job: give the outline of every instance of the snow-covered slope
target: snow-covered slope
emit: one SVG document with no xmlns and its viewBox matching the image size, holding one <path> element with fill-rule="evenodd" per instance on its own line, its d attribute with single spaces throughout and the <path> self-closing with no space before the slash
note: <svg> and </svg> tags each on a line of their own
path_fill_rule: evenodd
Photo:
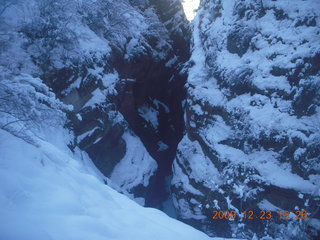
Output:
<svg viewBox="0 0 320 240">
<path fill-rule="evenodd" d="M 309 221 L 294 221 L 279 219 L 276 208 L 288 211 L 305 210 L 309 212 L 309 216 L 319 218 L 319 205 L 320 120 L 320 21 L 319 16 L 320 2 L 316 0 L 299 1 L 232 0 L 228 1 L 212 0 L 203 0 L 193 25 L 193 43 L 187 87 L 186 114 L 186 133 L 179 145 L 176 159 L 174 163 L 173 190 L 175 205 L 180 213 L 180 217 L 203 229 L 209 234 L 223 236 L 239 236 L 250 238 L 256 235 L 261 237 L 270 234 L 271 237 L 308 239 L 317 234 L 308 225 Z M 262 209 L 273 211 L 274 216 L 270 221 L 260 220 L 236 221 L 218 220 L 213 223 L 209 220 L 212 210 L 234 210 L 240 213 L 245 210 L 251 210 L 257 213 Z"/>
<path fill-rule="evenodd" d="M 86 240 L 90 239 L 94 240 L 157 239 L 162 240 L 187 239 L 194 240 L 209 239 L 206 235 L 176 220 L 170 218 L 159 210 L 142 207 L 136 203 L 104 184 L 103 180 L 93 169 L 87 156 L 83 153 L 73 154 L 66 149 L 61 149 L 49 142 L 35 138 L 37 146 L 28 143 L 4 130 L 0 130 L 0 150 L 1 154 L 0 165 L 0 240 L 62 240 Z"/>
</svg>

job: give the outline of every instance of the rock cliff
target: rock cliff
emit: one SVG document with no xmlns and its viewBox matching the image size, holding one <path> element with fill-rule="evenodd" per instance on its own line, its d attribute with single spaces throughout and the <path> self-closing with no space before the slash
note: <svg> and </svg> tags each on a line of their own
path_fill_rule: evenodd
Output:
<svg viewBox="0 0 320 240">
<path fill-rule="evenodd" d="M 319 13 L 316 9 L 320 9 L 319 1 L 283 1 L 241 0 L 225 1 L 203 0 L 193 25 L 192 52 L 187 84 L 187 94 L 185 114 L 186 132 L 178 147 L 176 158 L 173 165 L 173 173 L 172 188 L 175 206 L 179 213 L 179 217 L 210 234 L 228 237 L 234 236 L 247 238 L 268 236 L 273 238 L 288 239 L 307 239 L 315 233 L 311 222 L 319 220 L 301 221 L 280 219 L 278 211 L 287 211 L 306 210 L 311 218 L 319 215 L 319 159 L 320 151 L 319 110 L 320 42 Z M 255 211 L 254 219 L 212 220 L 212 210 L 236 211 L 238 216 L 245 211 Z M 264 209 L 272 211 L 272 219 L 267 220 L 256 219 Z"/>
</svg>

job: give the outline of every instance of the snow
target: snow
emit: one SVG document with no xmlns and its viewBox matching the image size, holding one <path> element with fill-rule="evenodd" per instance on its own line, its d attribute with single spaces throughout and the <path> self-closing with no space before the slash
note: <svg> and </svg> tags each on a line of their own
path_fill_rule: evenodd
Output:
<svg viewBox="0 0 320 240">
<path fill-rule="evenodd" d="M 87 137 L 89 137 L 93 134 L 94 134 L 95 131 L 101 129 L 98 127 L 94 127 L 94 128 L 86 132 L 85 132 L 77 137 L 77 141 L 80 143 L 81 141 Z"/>
<path fill-rule="evenodd" d="M 177 204 L 175 204 L 176 209 L 179 209 L 180 213 L 180 217 L 184 219 L 195 219 L 200 220 L 205 219 L 207 218 L 198 211 L 195 213 L 190 205 L 187 201 L 183 199 L 179 199 Z"/>
<path fill-rule="evenodd" d="M 290 169 L 284 169 L 273 156 L 275 154 L 272 152 L 261 151 L 254 153 L 250 154 L 250 158 L 254 165 L 254 166 L 259 172 L 266 180 L 268 182 L 273 185 L 283 188 L 288 189 L 293 189 L 299 192 L 313 194 L 316 188 L 316 186 L 309 181 L 304 179 L 296 174 L 291 173 Z"/>
<path fill-rule="evenodd" d="M 158 210 L 142 207 L 103 184 L 99 178 L 87 171 L 86 167 L 69 152 L 62 151 L 50 143 L 41 142 L 40 148 L 31 145 L 5 131 L 0 130 L 0 149 L 1 153 L 0 170 L 0 219 L 1 223 L 0 234 L 3 239 L 10 240 L 30 240 L 62 239 L 70 240 L 93 239 L 97 240 L 116 239 L 122 240 L 129 239 L 191 239 L 210 239 L 206 235 L 176 220 L 170 218 Z"/>
<path fill-rule="evenodd" d="M 184 154 L 184 158 L 188 160 L 189 165 L 187 170 L 188 172 L 188 176 L 198 182 L 203 184 L 207 187 L 214 189 L 216 185 L 219 185 L 220 180 L 220 176 L 218 171 L 212 162 L 203 152 L 200 145 L 197 141 L 191 142 L 188 137 L 184 137 L 182 141 L 180 142 L 178 147 L 180 152 L 181 150 Z"/>
<path fill-rule="evenodd" d="M 158 150 L 156 151 L 163 151 L 167 150 L 169 146 L 163 142 L 161 141 L 160 140 L 157 144 L 158 146 Z"/>
<path fill-rule="evenodd" d="M 177 163 L 178 162 L 174 161 L 173 166 L 173 177 L 171 183 L 172 185 L 176 185 L 178 187 L 182 187 L 185 192 L 189 192 L 195 195 L 205 196 L 200 192 L 200 191 L 193 187 L 190 183 L 188 176 L 184 174 L 181 168 Z M 180 207 L 175 202 L 175 201 L 174 201 L 176 209 Z"/>
<path fill-rule="evenodd" d="M 218 143 L 219 142 L 226 139 L 231 136 L 231 128 L 226 124 L 222 118 L 222 117 L 217 115 L 216 117 L 215 115 L 215 121 L 212 123 L 207 125 L 206 128 L 200 128 L 199 131 L 200 135 L 203 136 L 206 141 L 210 142 L 210 144 Z"/>
<path fill-rule="evenodd" d="M 220 175 L 218 171 L 214 165 L 211 161 L 202 151 L 201 147 L 197 141 L 191 142 L 187 136 L 184 136 L 178 146 L 178 154 L 173 164 L 173 178 L 171 184 L 177 187 L 181 187 L 187 192 L 197 195 L 203 196 L 203 193 L 193 187 L 190 183 L 190 179 L 202 184 L 209 188 L 214 189 L 220 184 Z M 185 168 L 183 172 L 180 166 L 182 166 Z M 179 154 L 179 152 L 184 154 Z"/>
<path fill-rule="evenodd" d="M 293 89 L 289 83 L 286 76 L 273 76 L 270 72 L 274 66 L 286 68 L 295 67 L 298 63 L 295 59 L 311 56 L 316 52 L 314 42 L 319 42 L 319 38 L 317 28 L 305 27 L 294 28 L 292 21 L 297 16 L 303 16 L 302 12 L 292 10 L 296 8 L 302 11 L 307 15 L 313 11 L 310 6 L 320 5 L 313 0 L 308 7 L 303 1 L 294 2 L 294 6 L 274 1 L 264 2 L 267 6 L 279 5 L 295 17 L 281 21 L 276 20 L 272 11 L 267 11 L 263 17 L 238 21 L 233 14 L 234 1 L 222 1 L 221 16 L 212 21 L 213 14 L 207 10 L 216 6 L 213 2 L 206 1 L 199 11 L 193 23 L 193 46 L 191 59 L 194 63 L 190 70 L 187 84 L 189 97 L 187 101 L 189 108 L 195 112 L 186 120 L 193 127 L 199 126 L 197 115 L 206 118 L 205 125 L 197 129 L 197 133 L 209 148 L 217 151 L 219 161 L 235 164 L 243 164 L 257 169 L 263 180 L 268 184 L 272 184 L 281 187 L 308 193 L 314 192 L 316 188 L 311 180 L 304 179 L 291 171 L 287 166 L 278 162 L 278 155 L 271 151 L 258 150 L 248 154 L 239 149 L 219 143 L 226 139 L 231 139 L 240 134 L 249 134 L 239 130 L 235 124 L 226 123 L 226 118 L 222 118 L 218 114 L 208 117 L 202 109 L 206 105 L 223 107 L 231 115 L 237 112 L 241 113 L 241 121 L 248 126 L 250 134 L 259 140 L 261 132 L 267 135 L 278 131 L 279 137 L 287 135 L 290 139 L 297 138 L 306 143 L 311 143 L 314 136 L 308 136 L 304 133 L 317 131 L 311 127 L 311 122 L 318 126 L 317 122 L 313 120 L 318 114 L 309 117 L 297 118 L 292 111 L 292 102 L 278 96 L 281 94 L 275 94 L 271 97 L 258 94 L 240 94 L 228 99 L 226 97 L 229 93 L 219 86 L 213 74 L 209 74 L 211 66 L 205 65 L 210 61 L 214 62 L 214 66 L 223 72 L 224 79 L 228 79 L 231 73 L 235 73 L 245 65 L 253 70 L 250 83 L 265 93 L 269 90 L 283 92 L 291 94 Z M 257 49 L 253 50 L 249 47 L 248 51 L 241 57 L 228 51 L 226 47 L 226 37 L 236 23 L 257 31 L 251 42 Z M 304 149 L 297 149 L 295 156 L 296 160 L 303 153 Z M 235 186 L 235 191 L 241 194 L 240 186 Z M 270 57 L 273 53 L 278 53 L 272 61 Z M 301 45 L 302 40 L 306 40 L 305 44 Z M 283 41 L 275 41 L 280 37 Z M 267 41 L 273 39 L 273 43 Z M 303 4 L 303 8 L 299 7 Z"/>
<path fill-rule="evenodd" d="M 194 90 L 190 87 L 188 88 L 188 92 L 193 95 L 194 98 L 202 103 L 210 102 L 213 106 L 224 106 L 226 103 L 226 98 L 223 94 L 219 89 L 216 83 L 216 79 L 209 79 L 208 82 L 202 83 L 204 84 L 198 85 Z"/>
<path fill-rule="evenodd" d="M 88 71 L 89 74 L 96 77 L 101 77 L 99 76 L 103 75 L 104 69 L 103 67 L 99 67 L 95 66 L 94 68 L 89 68 Z"/>
<path fill-rule="evenodd" d="M 217 65 L 227 73 L 230 73 L 232 70 L 242 66 L 247 66 L 254 70 L 253 76 L 253 84 L 262 90 L 271 89 L 280 89 L 290 93 L 291 87 L 285 77 L 276 77 L 271 75 L 270 71 L 274 66 L 286 68 L 295 67 L 297 59 L 307 57 L 313 55 L 318 51 L 316 45 L 320 43 L 319 33 L 316 28 L 302 26 L 298 27 L 293 27 L 294 21 L 299 16 L 309 16 L 319 5 L 319 1 L 313 0 L 308 5 L 303 1 L 300 0 L 286 6 L 281 2 L 269 1 L 263 3 L 266 7 L 283 8 L 286 13 L 290 13 L 289 18 L 281 21 L 277 21 L 272 10 L 268 10 L 264 16 L 258 19 L 254 18 L 238 24 L 256 31 L 257 31 L 251 42 L 257 48 L 253 52 L 250 47 L 247 52 L 241 57 L 236 54 L 229 52 L 226 48 L 226 37 L 235 25 L 237 21 L 233 15 L 233 9 L 234 1 L 222 1 L 223 6 L 221 10 L 222 17 L 218 17 L 215 21 L 210 22 L 208 19 L 210 15 L 201 10 L 194 22 L 195 29 L 193 34 L 194 44 L 194 49 L 191 59 L 197 58 L 196 65 L 190 71 L 193 76 L 195 71 L 199 74 L 205 72 L 205 68 L 202 71 L 196 70 L 200 64 L 205 62 L 204 59 L 206 55 L 212 56 L 215 60 Z M 198 33 L 199 29 L 207 33 L 208 39 L 202 45 Z M 277 53 L 276 58 L 270 61 L 270 55 Z M 191 82 L 196 80 L 196 77 L 191 76 L 188 81 Z M 199 55 L 204 50 L 206 54 Z M 294 11 L 295 8 L 300 10 Z M 205 21 L 209 21 L 208 25 Z M 300 44 L 305 41 L 305 44 Z M 200 15 L 202 23 L 200 22 Z"/>
<path fill-rule="evenodd" d="M 222 161 L 230 161 L 234 164 L 246 164 L 246 166 L 250 166 L 257 169 L 262 178 L 262 180 L 269 184 L 283 188 L 288 189 L 292 189 L 303 193 L 314 194 L 317 187 L 310 180 L 306 180 L 296 174 L 292 173 L 290 168 L 288 168 L 286 164 L 280 164 L 276 158 L 277 154 L 271 151 L 257 151 L 248 155 L 241 150 L 224 145 L 220 144 L 216 144 L 215 148 L 218 152 Z"/>
<path fill-rule="evenodd" d="M 157 168 L 157 162 L 152 158 L 144 147 L 140 139 L 136 136 L 130 133 L 125 133 L 122 138 L 126 141 L 126 154 L 124 158 L 116 165 L 110 177 L 111 181 L 123 189 L 129 192 L 133 188 L 141 184 L 146 187 L 148 186 L 150 177 L 153 175 Z"/>
<path fill-rule="evenodd" d="M 171 58 L 165 65 L 167 67 L 172 67 L 178 60 L 177 56 L 175 56 Z"/>
<path fill-rule="evenodd" d="M 106 96 L 105 91 L 102 90 L 98 88 L 92 92 L 92 96 L 88 102 L 87 101 L 83 108 L 85 107 L 89 107 L 89 106 L 91 107 L 95 105 L 95 104 L 99 104 L 105 102 L 106 100 Z"/>
<path fill-rule="evenodd" d="M 193 62 L 196 64 L 190 69 L 189 70 L 188 79 L 188 83 L 193 83 L 191 84 L 196 85 L 202 82 L 205 77 L 206 79 L 206 72 L 204 64 L 205 60 L 205 53 L 203 48 L 202 45 L 200 37 L 200 31 L 197 27 L 195 27 L 192 34 L 194 43 L 192 49 L 191 48 L 192 53 L 191 57 L 189 61 L 189 62 Z M 197 26 L 199 23 L 200 19 L 199 14 L 194 20 L 194 25 Z"/>
<path fill-rule="evenodd" d="M 169 113 L 170 111 L 169 107 L 167 105 L 160 101 L 156 99 L 155 100 L 154 98 L 153 103 L 157 108 L 158 111 L 160 108 L 160 106 L 163 108 L 166 113 Z"/>
<path fill-rule="evenodd" d="M 119 79 L 118 73 L 116 71 L 115 73 L 111 73 L 103 75 L 102 81 L 103 85 L 107 90 L 109 94 L 116 94 L 117 92 L 115 88 L 116 84 Z"/>
<path fill-rule="evenodd" d="M 97 56 L 95 57 L 101 58 L 102 56 L 110 53 L 111 49 L 107 40 L 100 37 L 89 28 L 84 25 L 77 22 L 74 22 L 72 26 L 78 40 L 80 48 L 84 53 L 84 54 L 89 55 L 91 54 Z"/>
<path fill-rule="evenodd" d="M 77 119 L 80 121 L 82 121 L 82 117 L 79 113 L 77 114 L 76 115 Z"/>
<path fill-rule="evenodd" d="M 131 60 L 129 59 L 139 54 L 146 54 L 147 50 L 144 46 L 143 47 L 140 41 L 139 43 L 139 39 L 132 38 L 126 46 L 126 52 L 125 59 Z"/>
<path fill-rule="evenodd" d="M 142 106 L 138 108 L 139 115 L 149 123 L 150 123 L 153 128 L 156 129 L 157 129 L 159 124 L 158 121 L 158 116 L 159 112 L 155 109 L 151 107 L 149 107 L 145 105 Z"/>
<path fill-rule="evenodd" d="M 77 78 L 74 82 L 70 84 L 68 88 L 64 90 L 63 91 L 62 93 L 66 95 L 72 93 L 70 92 L 76 88 L 80 88 L 81 84 L 83 80 L 83 79 L 79 77 L 80 78 Z"/>
<path fill-rule="evenodd" d="M 270 211 L 274 212 L 282 210 L 282 209 L 274 205 L 267 200 L 265 199 L 263 200 L 258 204 L 259 208 L 263 210 Z"/>
<path fill-rule="evenodd" d="M 318 230 L 319 232 L 320 230 L 320 220 L 319 220 L 315 218 L 311 218 L 308 222 L 308 226 L 309 225 Z"/>
<path fill-rule="evenodd" d="M 178 146 L 177 156 L 174 162 L 174 176 L 172 182 L 178 193 L 174 201 L 178 214 L 188 219 L 197 217 L 192 198 L 204 202 L 208 200 L 195 191 L 207 186 L 213 199 L 223 194 L 225 198 L 214 203 L 217 207 L 228 205 L 230 210 L 239 208 L 238 198 L 250 202 L 251 206 L 259 206 L 270 209 L 277 209 L 270 202 L 258 200 L 263 188 L 271 185 L 284 189 L 290 189 L 302 194 L 309 194 L 315 197 L 319 192 L 319 166 L 316 162 L 319 137 L 319 109 L 317 105 L 313 116 L 298 116 L 294 105 L 305 84 L 311 83 L 318 87 L 318 73 L 307 74 L 311 65 L 303 59 L 319 54 L 320 47 L 318 12 L 314 9 L 319 9 L 320 2 L 315 0 L 305 1 L 208 1 L 202 1 L 196 16 L 192 23 L 193 31 L 187 83 L 186 113 L 184 117 L 187 127 L 185 135 Z M 248 30 L 249 46 L 242 46 L 244 54 L 232 52 L 228 44 L 230 33 L 235 33 L 238 28 Z M 305 16 L 316 16 L 316 26 L 295 26 L 298 20 L 303 20 Z M 292 80 L 287 76 L 301 67 L 299 86 L 295 86 Z M 276 19 L 275 9 L 284 10 L 288 18 Z M 247 9 L 245 17 L 237 14 L 237 5 Z M 256 8 L 261 2 L 264 6 L 264 14 L 258 15 Z M 318 173 L 308 176 L 304 167 Z M 239 168 L 249 171 L 237 176 Z M 210 226 L 198 221 L 203 227 L 212 228 Z M 252 182 L 256 182 L 256 188 L 249 187 Z M 241 73 L 248 73 L 248 76 L 242 77 Z M 318 105 L 315 97 L 313 102 Z M 241 34 L 236 38 L 241 40 Z M 290 149 L 294 151 L 291 156 Z"/>
<path fill-rule="evenodd" d="M 196 14 L 196 11 L 200 3 L 200 0 L 181 0 L 182 4 L 186 17 L 189 21 L 192 21 L 194 18 Z"/>
</svg>

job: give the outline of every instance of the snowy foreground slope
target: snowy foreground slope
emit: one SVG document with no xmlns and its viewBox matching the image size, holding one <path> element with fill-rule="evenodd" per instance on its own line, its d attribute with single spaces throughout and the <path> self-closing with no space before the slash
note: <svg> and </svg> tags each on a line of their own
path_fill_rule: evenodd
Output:
<svg viewBox="0 0 320 240">
<path fill-rule="evenodd" d="M 0 130 L 0 149 L 1 153 L 0 168 L 0 240 L 28 240 L 65 239 L 88 240 L 117 239 L 121 240 L 144 239 L 188 239 L 193 240 L 210 239 L 206 235 L 176 220 L 170 218 L 160 211 L 149 208 L 144 208 L 104 184 L 99 175 L 94 173 L 89 161 L 79 160 L 80 156 L 69 153 L 66 149 L 62 150 L 48 142 L 38 139 L 37 147 L 20 139 L 3 130 Z"/>
</svg>

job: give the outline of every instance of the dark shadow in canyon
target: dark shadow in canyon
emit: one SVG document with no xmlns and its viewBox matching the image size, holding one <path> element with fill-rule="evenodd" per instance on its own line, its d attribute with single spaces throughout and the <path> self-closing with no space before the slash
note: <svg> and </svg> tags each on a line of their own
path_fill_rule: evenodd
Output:
<svg viewBox="0 0 320 240">
<path fill-rule="evenodd" d="M 177 146 L 183 136 L 184 124 L 182 102 L 185 98 L 185 91 L 184 86 L 187 76 L 181 72 L 181 64 L 170 67 L 166 66 L 164 62 L 156 62 L 152 59 L 148 58 L 135 59 L 135 63 L 122 63 L 118 65 L 119 72 L 122 73 L 122 78 L 135 80 L 124 81 L 118 85 L 118 90 L 120 97 L 118 95 L 118 103 L 119 109 L 129 124 L 132 130 L 137 134 L 152 157 L 157 161 L 158 167 L 156 174 L 150 180 L 150 184 L 147 189 L 136 187 L 135 194 L 145 197 L 146 202 L 146 206 L 161 208 L 161 204 L 168 198 L 168 193 L 166 189 L 166 183 L 165 178 L 172 175 L 172 164 L 176 154 Z M 141 108 L 146 109 L 153 109 L 158 121 L 156 128 L 141 116 Z"/>
</svg>

